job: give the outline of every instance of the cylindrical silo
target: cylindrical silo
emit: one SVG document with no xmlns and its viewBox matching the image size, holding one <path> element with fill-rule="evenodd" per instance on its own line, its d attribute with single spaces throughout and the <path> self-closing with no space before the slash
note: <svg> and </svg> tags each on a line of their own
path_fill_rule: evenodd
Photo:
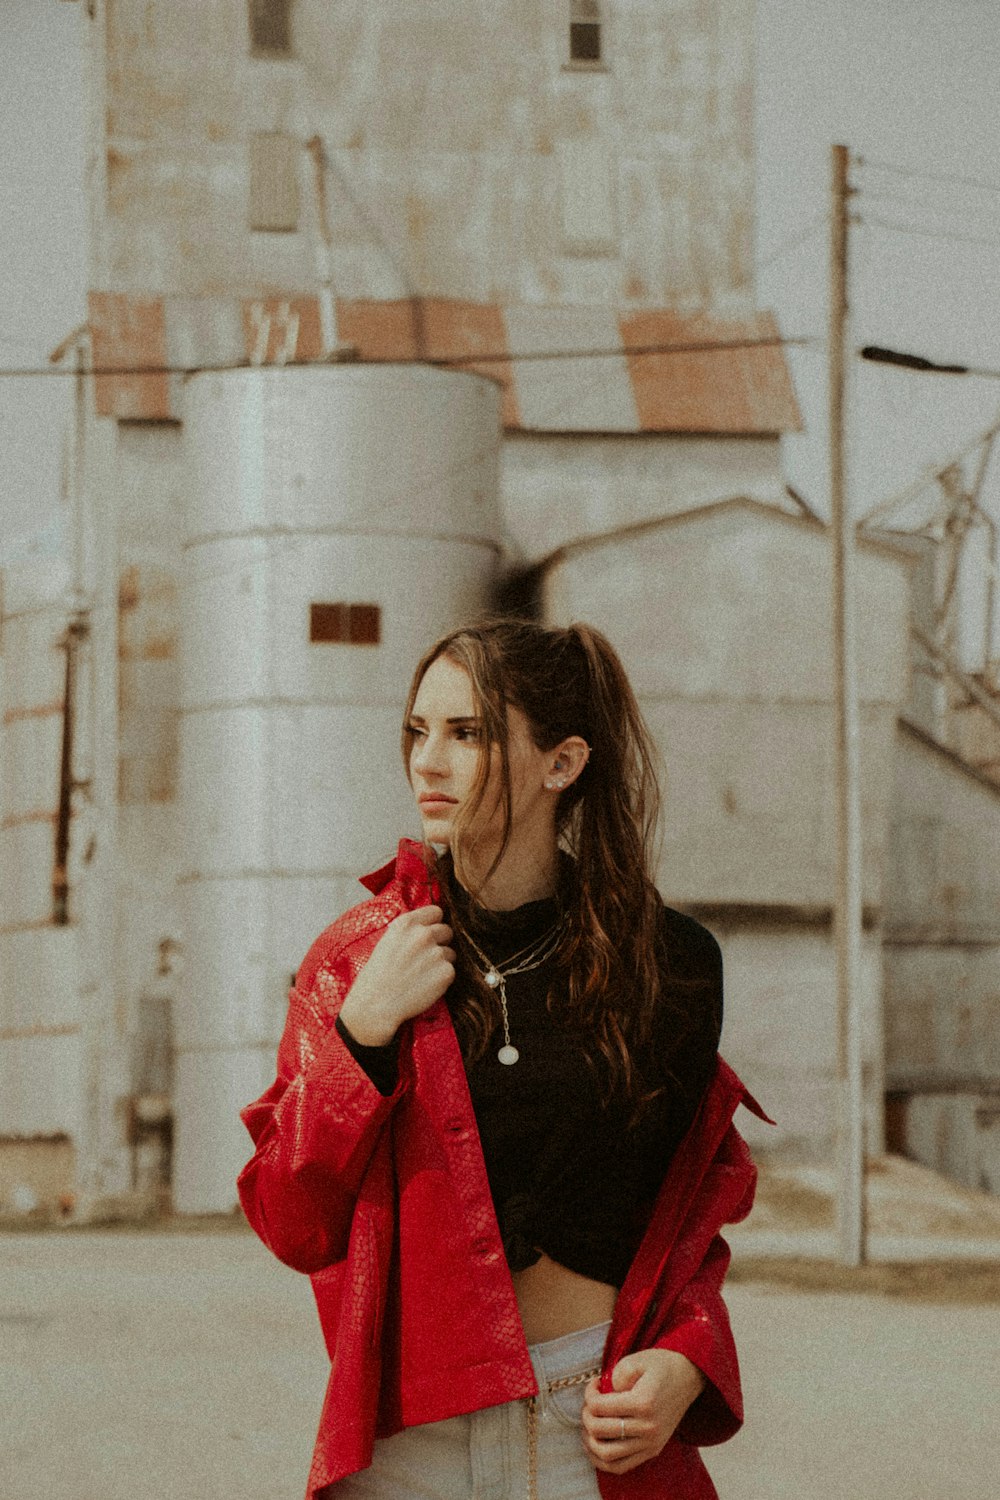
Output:
<svg viewBox="0 0 1000 1500">
<path fill-rule="evenodd" d="M 500 436 L 498 387 L 482 377 L 418 367 L 337 366 L 207 372 L 190 381 L 185 429 L 190 459 L 181 634 L 181 788 L 186 848 L 181 898 L 186 954 L 176 1025 L 174 1198 L 180 1212 L 221 1211 L 235 1204 L 234 1177 L 249 1148 L 236 1112 L 271 1080 L 290 978 L 310 942 L 337 913 L 365 895 L 356 876 L 393 855 L 399 835 L 419 831 L 398 753 L 400 715 L 414 661 L 436 634 L 483 611 L 498 558 L 497 458 Z"/>
</svg>

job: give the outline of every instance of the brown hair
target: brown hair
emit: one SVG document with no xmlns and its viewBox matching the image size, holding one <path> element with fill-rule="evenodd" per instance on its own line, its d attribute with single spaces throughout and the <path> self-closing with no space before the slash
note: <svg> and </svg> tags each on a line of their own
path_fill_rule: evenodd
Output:
<svg viewBox="0 0 1000 1500">
<path fill-rule="evenodd" d="M 663 990 L 663 957 L 658 940 L 661 903 L 653 878 L 659 799 L 655 766 L 657 755 L 620 659 L 606 637 L 584 623 L 556 629 L 525 620 L 500 619 L 454 630 L 431 645 L 416 668 L 404 716 L 402 747 L 407 772 L 414 739 L 410 727 L 414 700 L 427 668 L 443 656 L 468 672 L 485 747 L 494 746 L 499 755 L 504 823 L 499 851 L 488 874 L 496 869 L 510 841 L 512 806 L 507 710 L 513 704 L 525 714 L 536 747 L 548 751 L 570 735 L 580 735 L 592 749 L 583 773 L 558 797 L 557 830 L 561 844 L 574 859 L 574 882 L 565 935 L 556 958 L 566 983 L 558 1010 L 567 1024 L 578 1026 L 593 1042 L 609 1091 L 618 1084 L 635 1100 L 640 1089 L 633 1062 L 634 1049 L 648 1039 Z M 462 978 L 473 981 L 456 988 L 452 1009 L 466 1059 L 480 1055 L 499 1016 L 495 994 L 480 983 L 472 963 L 464 963 Z M 483 753 L 471 801 L 455 825 L 452 854 L 455 876 L 466 886 L 461 843 L 481 806 L 489 775 L 489 756 Z M 438 861 L 438 870 L 447 900 L 450 861 Z"/>
</svg>

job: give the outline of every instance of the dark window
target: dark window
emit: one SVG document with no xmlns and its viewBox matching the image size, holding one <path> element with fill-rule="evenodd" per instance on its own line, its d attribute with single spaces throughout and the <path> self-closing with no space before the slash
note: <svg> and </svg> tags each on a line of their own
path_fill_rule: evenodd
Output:
<svg viewBox="0 0 1000 1500">
<path fill-rule="evenodd" d="M 292 51 L 290 18 L 291 0 L 249 0 L 249 17 L 251 48 L 254 53 L 281 56 L 290 55 Z"/>
<path fill-rule="evenodd" d="M 601 61 L 601 48 L 600 25 L 589 23 L 570 23 L 570 60 L 575 61 Z"/>
<path fill-rule="evenodd" d="M 381 637 L 380 606 L 371 604 L 315 603 L 310 604 L 310 643 L 335 643 L 361 645 L 379 644 Z"/>
<path fill-rule="evenodd" d="M 599 0 L 570 0 L 570 62 L 601 62 L 602 55 L 601 18 Z"/>
</svg>

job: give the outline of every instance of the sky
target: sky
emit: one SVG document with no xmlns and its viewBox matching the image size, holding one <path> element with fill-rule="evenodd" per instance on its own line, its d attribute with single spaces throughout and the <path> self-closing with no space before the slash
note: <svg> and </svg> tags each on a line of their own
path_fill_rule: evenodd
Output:
<svg viewBox="0 0 1000 1500">
<path fill-rule="evenodd" d="M 0 46 L 0 137 L 5 145 L 0 161 L 0 368 L 46 365 L 51 350 L 86 317 L 86 256 L 83 188 L 84 166 L 83 86 L 79 37 L 85 7 L 39 0 L 3 0 Z M 57 542 L 64 429 L 72 394 L 68 379 L 0 380 L 0 564 L 32 550 L 51 553 Z"/>
<path fill-rule="evenodd" d="M 757 251 L 760 301 L 776 309 L 786 334 L 826 336 L 830 146 L 845 143 L 855 158 L 848 269 L 853 346 L 875 343 L 937 359 L 1000 368 L 1000 123 L 995 94 L 1000 70 L 1000 12 L 990 0 L 758 0 L 758 72 L 756 134 L 758 164 Z M 855 363 L 852 368 L 849 419 L 852 500 L 859 515 L 911 485 L 928 465 L 942 463 L 990 425 L 1000 411 L 1000 381 L 917 374 Z M 827 514 L 825 348 L 792 353 L 793 371 L 809 430 L 785 443 L 786 477 L 822 513 Z M 893 517 L 918 520 L 919 505 Z M 977 179 L 988 186 L 964 185 L 955 178 Z"/>
</svg>

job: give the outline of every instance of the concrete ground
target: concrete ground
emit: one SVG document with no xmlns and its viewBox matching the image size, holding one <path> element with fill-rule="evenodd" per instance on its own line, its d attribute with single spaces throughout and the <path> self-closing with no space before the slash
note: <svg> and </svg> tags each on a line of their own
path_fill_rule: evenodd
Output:
<svg viewBox="0 0 1000 1500">
<path fill-rule="evenodd" d="M 18 1500 L 301 1500 L 323 1386 L 325 1361 L 307 1281 L 277 1264 L 249 1233 L 234 1226 L 195 1232 L 73 1230 L 0 1234 L 0 1497 Z M 706 1456 L 724 1500 L 993 1500 L 1000 1482 L 1000 1289 L 995 1267 L 937 1266 L 929 1278 L 916 1269 L 874 1268 L 859 1276 L 823 1268 L 736 1260 L 728 1298 L 742 1355 L 748 1420 L 744 1433 Z"/>
</svg>

